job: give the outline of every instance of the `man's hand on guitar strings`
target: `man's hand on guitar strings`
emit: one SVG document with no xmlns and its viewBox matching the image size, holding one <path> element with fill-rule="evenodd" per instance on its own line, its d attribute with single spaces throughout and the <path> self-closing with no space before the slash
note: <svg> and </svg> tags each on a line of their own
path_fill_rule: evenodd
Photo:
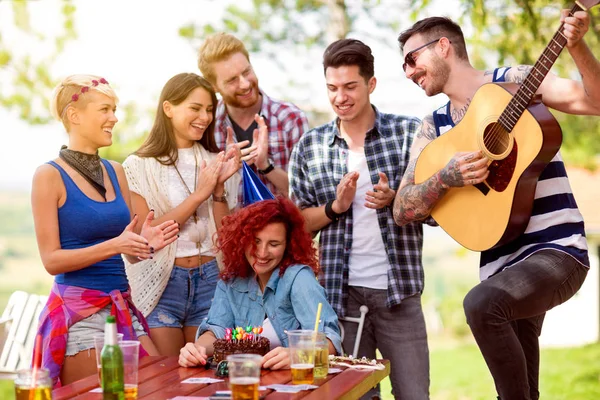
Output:
<svg viewBox="0 0 600 400">
<path fill-rule="evenodd" d="M 588 13 L 584 11 L 579 11 L 573 14 L 573 16 L 569 16 L 570 10 L 566 9 L 561 11 L 561 20 L 564 24 L 562 33 L 567 40 L 567 47 L 573 47 L 579 43 L 589 29 L 589 22 L 590 22 Z"/>
<path fill-rule="evenodd" d="M 461 187 L 469 185 L 475 185 L 484 181 L 489 176 L 488 165 L 489 160 L 480 151 L 474 152 L 460 152 L 456 154 L 440 172 L 441 182 L 449 187 Z"/>
</svg>

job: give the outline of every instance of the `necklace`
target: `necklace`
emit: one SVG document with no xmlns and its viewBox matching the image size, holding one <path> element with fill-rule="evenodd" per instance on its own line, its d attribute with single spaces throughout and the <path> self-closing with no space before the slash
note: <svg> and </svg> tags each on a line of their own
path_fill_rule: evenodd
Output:
<svg viewBox="0 0 600 400">
<path fill-rule="evenodd" d="M 199 250 L 201 247 L 201 240 L 202 238 L 200 234 L 200 230 L 198 227 L 198 217 L 197 208 L 195 208 L 192 215 L 194 220 L 194 224 L 198 233 L 198 238 L 196 242 L 196 246 Z M 185 190 L 189 197 L 192 193 L 192 192 L 186 183 L 176 164 L 172 164 Z M 195 165 L 194 172 L 194 187 L 193 189 L 195 193 L 197 187 L 198 171 L 198 161 L 195 150 L 191 149 L 194 156 Z"/>
</svg>

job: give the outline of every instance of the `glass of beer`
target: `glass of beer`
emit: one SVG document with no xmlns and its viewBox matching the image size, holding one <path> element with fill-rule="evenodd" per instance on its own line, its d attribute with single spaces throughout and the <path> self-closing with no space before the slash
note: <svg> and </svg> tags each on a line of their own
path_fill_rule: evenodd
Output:
<svg viewBox="0 0 600 400">
<path fill-rule="evenodd" d="M 262 361 L 262 356 L 255 354 L 235 354 L 227 356 L 227 361 L 229 373 L 229 382 L 232 393 L 232 400 L 259 400 L 259 386 Z"/>
<path fill-rule="evenodd" d="M 39 368 L 36 372 L 34 383 L 33 369 L 25 369 L 17 371 L 17 377 L 14 382 L 15 388 L 15 396 L 16 400 L 28 400 L 32 399 L 37 400 L 51 400 L 52 382 L 49 376 L 49 373 L 47 369 Z"/>
<path fill-rule="evenodd" d="M 324 333 L 318 332 L 319 333 L 314 333 L 315 337 L 315 354 L 314 377 L 316 379 L 320 379 L 324 378 L 328 375 L 329 355 L 329 341 Z"/>
<path fill-rule="evenodd" d="M 140 342 L 133 340 L 125 340 L 119 342 L 119 346 L 123 354 L 123 366 L 124 376 L 125 396 L 125 400 L 135 400 L 138 396 L 138 376 L 139 354 L 139 350 Z"/>
<path fill-rule="evenodd" d="M 102 386 L 101 371 L 101 354 L 104 344 L 104 333 L 100 333 L 102 334 L 97 334 L 93 336 L 95 348 L 96 356 L 96 360 L 98 376 L 98 380 L 100 387 Z M 123 338 L 123 333 L 117 333 L 117 342 L 121 342 Z"/>
<path fill-rule="evenodd" d="M 311 330 L 293 330 L 287 332 L 289 340 L 289 345 L 291 361 L 291 366 L 292 384 L 312 384 L 314 380 L 315 354 L 315 332 Z"/>
</svg>

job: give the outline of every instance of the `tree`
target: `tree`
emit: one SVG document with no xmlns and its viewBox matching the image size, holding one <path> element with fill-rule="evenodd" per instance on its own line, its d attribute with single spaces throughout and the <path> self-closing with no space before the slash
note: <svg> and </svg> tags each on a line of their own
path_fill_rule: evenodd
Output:
<svg viewBox="0 0 600 400">
<path fill-rule="evenodd" d="M 30 3 L 23 0 L 15 0 L 10 2 L 14 23 L 12 27 L 2 26 L 0 32 L 0 106 L 10 111 L 16 111 L 22 120 L 32 125 L 42 125 L 52 121 L 50 110 L 50 99 L 52 91 L 60 79 L 51 72 L 51 67 L 61 55 L 67 44 L 77 38 L 75 19 L 76 5 L 70 0 L 57 2 L 60 8 L 60 29 L 53 37 L 36 29 L 30 22 Z M 136 135 L 115 135 L 111 146 L 100 150 L 101 156 L 114 160 L 121 161 L 140 145 L 146 132 Z M 132 127 L 138 123 L 140 113 L 139 106 L 135 103 L 120 103 L 119 107 L 123 112 L 124 116 L 117 126 L 120 131 L 137 132 Z M 12 41 L 10 46 L 5 39 L 7 28 L 13 28 L 20 40 L 32 46 L 45 49 L 43 54 L 23 51 Z"/>
<path fill-rule="evenodd" d="M 311 124 L 319 124 L 331 118 L 330 111 L 315 108 L 312 101 L 313 95 L 310 89 L 315 88 L 305 76 L 293 76 L 288 60 L 292 58 L 294 63 L 302 62 L 304 67 L 308 69 L 321 59 L 323 49 L 331 42 L 357 33 L 363 38 L 396 47 L 395 43 L 389 40 L 391 32 L 397 32 L 402 15 L 406 7 L 400 7 L 401 3 L 408 6 L 408 0 L 375 0 L 355 1 L 333 0 L 252 0 L 251 4 L 245 8 L 237 4 L 228 5 L 225 9 L 222 19 L 212 24 L 199 25 L 191 23 L 180 28 L 180 35 L 190 40 L 194 48 L 198 48 L 203 39 L 213 33 L 223 31 L 233 34 L 244 42 L 249 51 L 277 64 L 280 69 L 286 71 L 288 78 L 280 92 L 294 92 L 296 97 L 287 99 L 299 104 L 308 115 Z"/>
<path fill-rule="evenodd" d="M 573 1 L 549 4 L 546 0 L 510 0 L 506 1 L 460 0 L 461 16 L 458 22 L 462 27 L 472 27 L 474 33 L 466 39 L 471 60 L 477 68 L 485 69 L 493 65 L 501 65 L 534 64 L 559 27 L 560 9 L 572 7 Z M 563 144 L 561 150 L 566 162 L 570 164 L 595 169 L 599 161 L 600 149 L 600 121 L 597 117 L 577 116 L 569 115 L 551 110 L 563 129 Z M 591 24 L 585 40 L 598 58 L 600 45 L 600 6 L 590 10 Z M 561 76 L 577 79 L 579 75 L 573 61 L 565 49 L 554 66 L 554 72 Z M 433 11 L 431 1 L 411 0 L 412 16 L 415 20 L 419 14 L 428 11 Z M 489 59 L 494 59 L 497 64 L 490 64 Z"/>
</svg>

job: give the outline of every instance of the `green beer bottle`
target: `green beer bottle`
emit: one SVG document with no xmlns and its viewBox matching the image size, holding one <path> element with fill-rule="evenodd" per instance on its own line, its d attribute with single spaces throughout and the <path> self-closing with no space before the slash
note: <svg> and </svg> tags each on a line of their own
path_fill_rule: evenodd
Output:
<svg viewBox="0 0 600 400">
<path fill-rule="evenodd" d="M 101 366 L 102 378 L 103 400 L 125 400 L 124 385 L 124 373 L 123 354 L 117 342 L 117 328 L 114 316 L 108 316 L 105 325 L 105 334 L 104 345 L 101 354 Z"/>
</svg>

